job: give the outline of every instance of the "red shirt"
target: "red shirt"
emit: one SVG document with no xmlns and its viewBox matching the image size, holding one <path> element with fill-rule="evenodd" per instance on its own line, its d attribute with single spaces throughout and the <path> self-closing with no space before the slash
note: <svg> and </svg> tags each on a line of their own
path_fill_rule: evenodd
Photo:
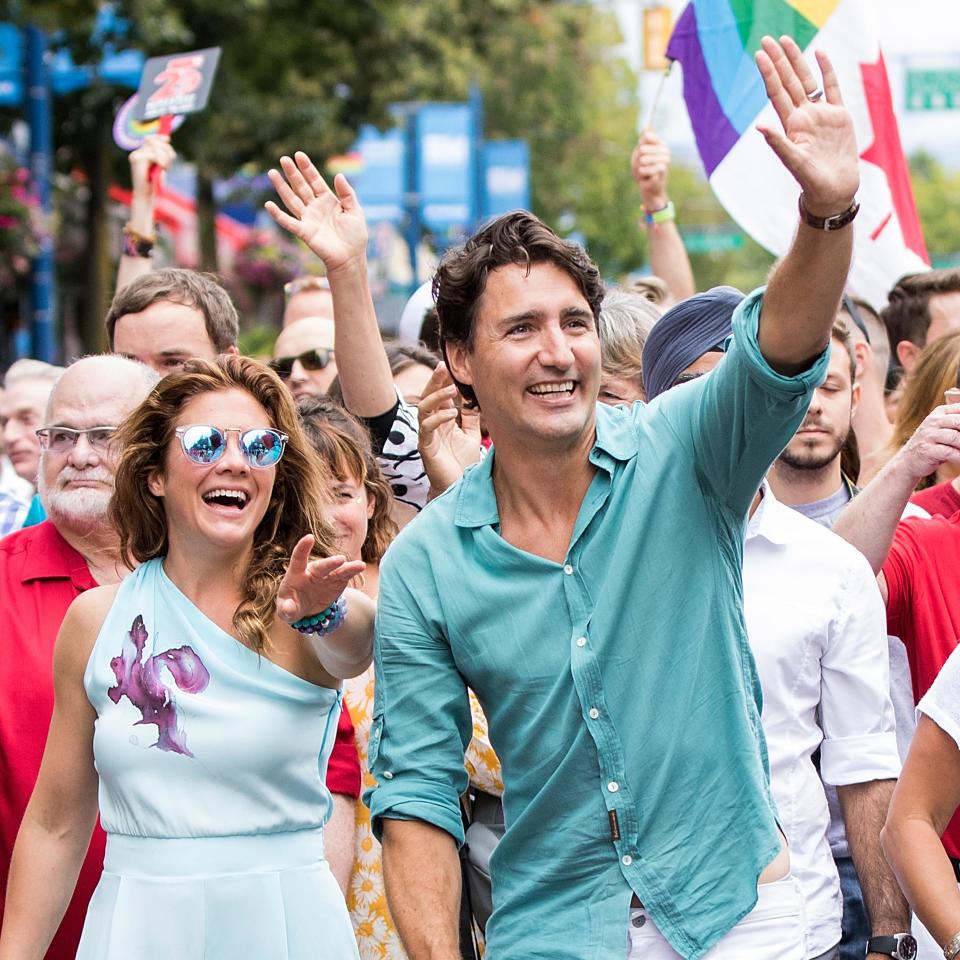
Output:
<svg viewBox="0 0 960 960">
<path fill-rule="evenodd" d="M 339 720 L 336 739 L 329 759 L 326 780 L 327 787 L 331 793 L 345 794 L 355 799 L 359 798 L 361 790 L 361 772 L 354 734 L 354 728 L 348 711 L 344 704 Z"/>
<path fill-rule="evenodd" d="M 78 594 L 97 585 L 82 556 L 63 539 L 50 521 L 15 532 L 0 540 L 0 591 L 3 626 L 0 636 L 0 842 L 0 923 L 11 855 L 19 825 L 37 778 L 53 708 L 53 674 L 52 657 L 55 639 L 68 607 Z M 88 903 L 102 871 L 105 836 L 97 825 L 70 905 L 46 956 L 48 960 L 74 960 Z"/>
<path fill-rule="evenodd" d="M 893 546 L 883 568 L 889 595 L 887 605 L 888 633 L 901 638 L 907 649 L 915 700 L 919 702 L 958 643 L 960 636 L 960 581 L 955 574 L 960 568 L 960 513 L 950 517 L 936 516 L 930 519 L 908 518 L 898 525 Z M 953 818 L 942 838 L 950 857 L 960 858 L 960 813 Z"/>
<path fill-rule="evenodd" d="M 960 511 L 960 496 L 954 487 L 952 481 L 946 481 L 917 492 L 910 498 L 911 502 L 919 506 L 933 516 L 939 515 L 949 517 Z"/>
</svg>

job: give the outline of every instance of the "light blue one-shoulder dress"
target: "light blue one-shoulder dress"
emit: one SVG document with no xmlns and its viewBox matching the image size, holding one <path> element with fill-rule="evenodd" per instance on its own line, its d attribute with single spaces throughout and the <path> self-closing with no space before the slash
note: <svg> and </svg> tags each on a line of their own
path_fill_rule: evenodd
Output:
<svg viewBox="0 0 960 960">
<path fill-rule="evenodd" d="M 332 808 L 324 777 L 340 710 L 340 691 L 317 686 L 288 672 L 235 640 L 202 614 L 167 577 L 158 558 L 139 567 L 122 584 L 97 639 L 84 674 L 85 691 L 97 713 L 94 740 L 101 822 L 108 835 L 104 872 L 88 911 L 77 960 L 344 960 L 358 955 L 344 900 L 324 857 L 322 826 Z"/>
</svg>

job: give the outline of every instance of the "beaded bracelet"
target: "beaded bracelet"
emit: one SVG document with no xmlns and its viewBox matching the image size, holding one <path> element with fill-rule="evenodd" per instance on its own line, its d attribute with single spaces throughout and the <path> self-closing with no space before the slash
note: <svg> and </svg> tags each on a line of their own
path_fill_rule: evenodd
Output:
<svg viewBox="0 0 960 960">
<path fill-rule="evenodd" d="M 341 596 L 329 606 L 318 614 L 306 617 L 291 623 L 291 627 L 301 633 L 306 634 L 326 635 L 333 632 L 343 624 L 346 614 L 347 607 L 345 597 Z"/>
</svg>

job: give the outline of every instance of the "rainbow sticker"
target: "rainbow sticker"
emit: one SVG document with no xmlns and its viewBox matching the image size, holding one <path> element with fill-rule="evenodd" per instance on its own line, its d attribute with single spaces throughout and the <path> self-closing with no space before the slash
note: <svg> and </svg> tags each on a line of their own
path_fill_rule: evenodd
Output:
<svg viewBox="0 0 960 960">
<path fill-rule="evenodd" d="M 118 147 L 124 150 L 131 151 L 138 149 L 147 137 L 160 132 L 160 119 L 141 121 L 135 119 L 138 95 L 134 94 L 123 105 L 117 113 L 113 126 L 113 138 Z M 185 115 L 178 115 L 173 118 L 171 132 L 179 128 L 185 120 Z"/>
</svg>

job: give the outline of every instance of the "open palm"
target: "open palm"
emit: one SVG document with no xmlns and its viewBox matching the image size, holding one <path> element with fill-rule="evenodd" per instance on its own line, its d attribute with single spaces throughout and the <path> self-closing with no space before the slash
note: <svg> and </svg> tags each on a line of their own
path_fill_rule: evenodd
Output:
<svg viewBox="0 0 960 960">
<path fill-rule="evenodd" d="M 286 573 L 279 587 L 277 598 L 277 613 L 280 618 L 289 623 L 320 613 L 338 599 L 353 578 L 364 571 L 366 565 L 361 561 L 348 561 L 343 555 L 311 560 L 310 556 L 314 541 L 313 535 L 305 535 L 297 544 L 292 552 Z"/>
<path fill-rule="evenodd" d="M 826 54 L 819 50 L 816 56 L 823 82 L 822 91 L 796 43 L 790 37 L 782 37 L 779 42 L 765 36 L 756 58 L 770 100 L 783 127 L 783 133 L 764 127 L 759 129 L 771 147 L 802 188 L 806 208 L 819 216 L 839 213 L 853 199 L 859 185 L 859 158 L 852 118 L 843 104 L 835 72 Z"/>
<path fill-rule="evenodd" d="M 324 263 L 328 272 L 332 272 L 365 253 L 368 235 L 366 222 L 356 194 L 341 173 L 335 177 L 332 191 L 307 155 L 299 150 L 293 157 L 281 157 L 280 164 L 283 172 L 270 170 L 268 175 L 288 213 L 271 200 L 264 206 L 279 225 L 304 242 Z"/>
</svg>

